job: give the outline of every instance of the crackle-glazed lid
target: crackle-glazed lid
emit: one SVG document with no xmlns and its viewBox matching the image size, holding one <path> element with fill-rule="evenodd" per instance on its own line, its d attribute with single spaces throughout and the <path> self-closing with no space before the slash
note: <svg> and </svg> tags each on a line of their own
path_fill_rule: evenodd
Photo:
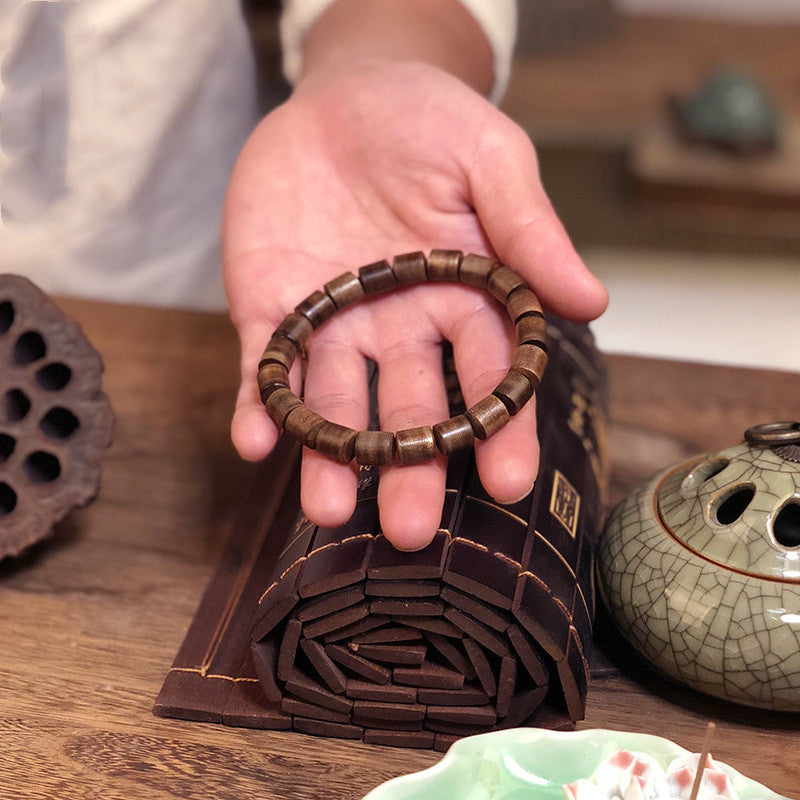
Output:
<svg viewBox="0 0 800 800">
<path fill-rule="evenodd" d="M 655 494 L 656 511 L 663 525 L 678 541 L 705 558 L 726 568 L 765 578 L 800 580 L 800 443 L 800 423 L 772 423 L 748 429 L 745 442 L 682 467 L 665 475 Z"/>
</svg>

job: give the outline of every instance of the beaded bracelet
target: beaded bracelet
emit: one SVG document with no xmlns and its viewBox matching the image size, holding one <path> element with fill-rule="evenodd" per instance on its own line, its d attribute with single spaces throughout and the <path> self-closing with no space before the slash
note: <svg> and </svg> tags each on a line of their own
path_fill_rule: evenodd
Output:
<svg viewBox="0 0 800 800">
<path fill-rule="evenodd" d="M 427 259 L 421 251 L 395 256 L 391 265 L 385 260 L 361 267 L 357 276 L 348 271 L 324 285 L 324 291 L 316 291 L 300 303 L 275 330 L 259 362 L 258 385 L 262 401 L 275 424 L 305 445 L 338 462 L 347 463 L 355 459 L 359 465 L 419 464 L 433 460 L 439 452 L 446 456 L 473 445 L 476 438 L 485 440 L 502 428 L 531 398 L 540 381 L 547 362 L 546 325 L 540 303 L 524 279 L 511 269 L 489 258 L 453 250 L 433 250 Z M 364 298 L 426 281 L 451 281 L 484 288 L 504 304 L 516 329 L 517 347 L 507 374 L 492 392 L 463 413 L 432 426 L 424 426 L 392 432 L 371 430 L 359 431 L 328 421 L 307 407 L 289 388 L 289 369 L 313 332 L 337 312 Z"/>
</svg>

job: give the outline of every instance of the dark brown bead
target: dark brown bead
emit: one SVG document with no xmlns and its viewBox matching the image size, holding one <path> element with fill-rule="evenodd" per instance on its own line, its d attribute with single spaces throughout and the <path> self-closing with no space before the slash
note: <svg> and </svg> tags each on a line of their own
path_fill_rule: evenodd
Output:
<svg viewBox="0 0 800 800">
<path fill-rule="evenodd" d="M 395 435 L 397 454 L 397 458 L 400 463 L 406 465 L 425 463 L 433 459 L 437 454 L 436 446 L 431 425 L 397 431 Z"/>
<path fill-rule="evenodd" d="M 461 261 L 463 257 L 463 252 L 456 250 L 451 250 L 437 249 L 430 252 L 427 261 L 427 279 L 433 281 L 458 281 L 458 272 Z"/>
<path fill-rule="evenodd" d="M 287 315 L 275 331 L 273 335 L 286 337 L 300 347 L 304 346 L 313 331 L 313 326 L 306 316 L 295 311 Z"/>
<path fill-rule="evenodd" d="M 487 285 L 487 290 L 502 303 L 506 304 L 510 294 L 516 290 L 527 287 L 526 283 L 520 275 L 506 266 L 501 266 L 493 271 L 489 277 Z"/>
<path fill-rule="evenodd" d="M 494 390 L 492 394 L 499 398 L 505 405 L 510 415 L 515 415 L 530 399 L 534 393 L 534 387 L 529 376 L 512 368 Z"/>
<path fill-rule="evenodd" d="M 301 400 L 288 388 L 277 389 L 268 396 L 265 402 L 267 412 L 271 418 L 279 428 L 283 428 L 285 420 L 291 411 L 303 405 Z"/>
<path fill-rule="evenodd" d="M 434 436 L 438 450 L 446 456 L 464 448 L 472 446 L 475 439 L 474 431 L 471 423 L 465 414 L 460 414 L 433 426 Z"/>
<path fill-rule="evenodd" d="M 284 421 L 283 427 L 285 431 L 303 442 L 305 446 L 315 450 L 318 429 L 325 422 L 324 418 L 309 408 L 304 403 L 291 409 Z"/>
<path fill-rule="evenodd" d="M 386 259 L 378 262 L 364 266 L 359 269 L 359 279 L 366 295 L 371 295 L 376 294 L 393 289 L 396 284 L 395 276 L 391 266 Z"/>
<path fill-rule="evenodd" d="M 282 365 L 289 370 L 297 355 L 298 351 L 298 347 L 289 339 L 283 336 L 273 335 L 266 348 L 259 363 L 259 369 L 269 363 L 277 363 Z"/>
<path fill-rule="evenodd" d="M 477 402 L 466 411 L 466 415 L 471 423 L 476 437 L 483 440 L 488 439 L 508 423 L 511 417 L 507 408 L 501 399 L 492 394 Z"/>
<path fill-rule="evenodd" d="M 543 313 L 542 308 L 535 294 L 528 288 L 519 288 L 507 297 L 506 306 L 509 316 L 514 324 L 522 317 L 533 314 L 541 315 Z"/>
<path fill-rule="evenodd" d="M 458 278 L 461 283 L 477 286 L 481 288 L 486 288 L 490 274 L 501 266 L 498 262 L 492 259 L 472 254 L 468 254 L 463 257 L 459 268 Z"/>
<path fill-rule="evenodd" d="M 349 463 L 353 459 L 355 451 L 355 442 L 359 432 L 348 427 L 325 420 L 323 424 L 317 430 L 315 446 L 318 452 L 342 463 Z"/>
<path fill-rule="evenodd" d="M 257 380 L 262 403 L 275 390 L 281 388 L 288 388 L 289 384 L 289 378 L 287 369 L 281 364 L 273 362 L 265 363 L 258 371 Z"/>
<path fill-rule="evenodd" d="M 355 458 L 357 463 L 363 465 L 371 465 L 382 466 L 394 463 L 396 454 L 395 436 L 392 432 L 367 430 L 359 432 L 355 444 Z"/>
<path fill-rule="evenodd" d="M 426 267 L 426 260 L 423 252 L 414 252 L 396 256 L 393 260 L 392 267 L 396 280 L 398 286 L 409 285 L 425 282 L 427 280 Z"/>
<path fill-rule="evenodd" d="M 547 363 L 547 353 L 542 347 L 532 344 L 525 344 L 517 347 L 512 359 L 511 368 L 528 376 L 534 387 L 538 386 Z"/>
<path fill-rule="evenodd" d="M 545 319 L 537 315 L 524 316 L 517 321 L 516 325 L 517 345 L 539 343 L 546 343 L 547 337 L 547 329 Z"/>
<path fill-rule="evenodd" d="M 310 295 L 299 304 L 295 309 L 296 312 L 303 315 L 311 322 L 312 326 L 315 330 L 336 313 L 336 306 L 328 295 L 324 291 L 317 290 Z"/>
<path fill-rule="evenodd" d="M 358 277 L 351 272 L 346 272 L 324 285 L 325 291 L 333 302 L 338 310 L 343 309 L 364 297 L 364 289 Z"/>
</svg>

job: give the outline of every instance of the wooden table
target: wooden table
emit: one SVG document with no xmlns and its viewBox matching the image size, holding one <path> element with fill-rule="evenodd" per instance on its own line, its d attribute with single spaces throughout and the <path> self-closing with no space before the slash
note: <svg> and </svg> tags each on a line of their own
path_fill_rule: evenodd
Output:
<svg viewBox="0 0 800 800">
<path fill-rule="evenodd" d="M 118 418 L 115 440 L 105 460 L 101 493 L 92 505 L 69 516 L 52 539 L 15 562 L 0 562 L 0 797 L 30 800 L 64 798 L 140 799 L 359 798 L 377 784 L 400 773 L 422 769 L 438 761 L 439 754 L 377 747 L 282 732 L 240 729 L 154 718 L 151 707 L 224 545 L 236 492 L 259 468 L 239 461 L 228 439 L 228 424 L 237 385 L 238 346 L 226 317 L 75 301 L 61 302 L 105 357 L 105 384 Z M 614 493 L 617 498 L 648 473 L 685 454 L 730 445 L 754 422 L 797 417 L 800 376 L 617 357 L 609 358 L 612 381 L 612 447 L 617 465 Z M 614 647 L 604 647 L 611 660 L 591 688 L 586 718 L 580 727 L 606 727 L 662 734 L 689 748 L 699 749 L 707 720 L 718 722 L 714 755 L 788 796 L 800 797 L 800 764 L 796 745 L 800 716 L 781 716 L 733 708 L 660 682 L 634 663 L 631 675 L 622 674 Z"/>
</svg>

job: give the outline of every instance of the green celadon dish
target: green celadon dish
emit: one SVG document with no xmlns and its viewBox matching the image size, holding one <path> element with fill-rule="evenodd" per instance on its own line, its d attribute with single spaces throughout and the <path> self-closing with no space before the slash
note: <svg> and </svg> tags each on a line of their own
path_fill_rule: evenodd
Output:
<svg viewBox="0 0 800 800">
<path fill-rule="evenodd" d="M 649 753 L 665 769 L 674 758 L 685 755 L 688 751 L 669 740 L 652 735 L 597 729 L 574 732 L 559 732 L 541 729 L 516 728 L 467 737 L 456 742 L 439 763 L 426 770 L 392 779 L 371 791 L 363 800 L 564 800 L 563 784 L 590 777 L 600 763 L 619 749 Z M 789 800 L 722 764 L 728 773 L 733 787 L 741 800 Z"/>
</svg>

